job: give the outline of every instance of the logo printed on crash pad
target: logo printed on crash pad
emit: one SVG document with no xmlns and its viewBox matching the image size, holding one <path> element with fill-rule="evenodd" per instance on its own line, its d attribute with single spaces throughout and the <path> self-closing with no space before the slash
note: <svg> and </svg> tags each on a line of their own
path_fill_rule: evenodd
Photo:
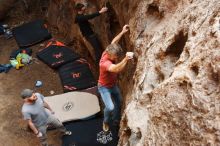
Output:
<svg viewBox="0 0 220 146">
<path fill-rule="evenodd" d="M 72 77 L 74 78 L 78 78 L 82 75 L 79 73 L 72 73 Z"/>
<path fill-rule="evenodd" d="M 73 102 L 69 102 L 65 103 L 63 107 L 64 111 L 70 111 L 73 107 L 74 106 Z"/>
<path fill-rule="evenodd" d="M 97 141 L 102 144 L 106 144 L 113 140 L 113 135 L 111 131 L 106 132 L 102 131 L 98 133 L 97 134 Z"/>
<path fill-rule="evenodd" d="M 53 55 L 54 58 L 58 59 L 63 56 L 61 52 L 60 53 L 54 54 Z"/>
</svg>

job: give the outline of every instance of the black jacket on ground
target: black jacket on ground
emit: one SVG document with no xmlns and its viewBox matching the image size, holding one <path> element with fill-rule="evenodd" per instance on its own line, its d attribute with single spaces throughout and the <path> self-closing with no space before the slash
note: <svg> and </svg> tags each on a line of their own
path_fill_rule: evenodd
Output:
<svg viewBox="0 0 220 146">
<path fill-rule="evenodd" d="M 77 14 L 75 19 L 75 23 L 79 23 L 78 24 L 80 28 L 80 30 L 83 36 L 87 37 L 93 34 L 94 34 L 93 29 L 92 31 L 91 25 L 88 20 L 91 19 L 92 19 L 100 15 L 99 11 L 98 13 L 97 11 L 96 13 L 84 15 L 85 14 Z"/>
</svg>

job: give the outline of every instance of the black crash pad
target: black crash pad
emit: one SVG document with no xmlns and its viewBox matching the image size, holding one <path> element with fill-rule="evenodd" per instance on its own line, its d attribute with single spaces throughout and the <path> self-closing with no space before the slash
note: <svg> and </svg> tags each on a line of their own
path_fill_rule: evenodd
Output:
<svg viewBox="0 0 220 146">
<path fill-rule="evenodd" d="M 52 37 L 48 30 L 47 29 L 45 25 L 43 20 L 37 20 L 30 22 L 17 27 L 13 28 L 12 33 L 13 31 L 13 36 L 15 37 L 15 41 L 16 40 L 19 47 L 26 47 L 34 45 L 37 43 L 38 43 L 47 39 L 50 39 Z"/>
<path fill-rule="evenodd" d="M 64 124 L 67 129 L 73 132 L 71 136 L 63 136 L 62 141 L 62 146 L 117 146 L 118 140 L 118 128 L 112 125 L 110 125 L 110 129 L 107 133 L 102 130 L 102 126 L 103 118 L 99 117 L 100 118 L 95 118 L 93 119 L 66 123 Z"/>
<path fill-rule="evenodd" d="M 75 91 L 85 89 L 96 86 L 97 84 L 92 73 L 90 69 L 90 67 L 86 60 L 85 60 L 81 58 L 73 62 L 70 62 L 66 64 L 61 66 L 58 70 L 60 78 L 62 82 L 64 91 L 65 92 Z"/>
<path fill-rule="evenodd" d="M 69 63 L 67 62 L 73 61 L 79 59 L 80 56 L 69 48 L 65 46 L 62 46 L 52 45 L 42 50 L 37 53 L 37 57 L 45 63 L 52 68 L 57 68 L 64 64 Z"/>
</svg>

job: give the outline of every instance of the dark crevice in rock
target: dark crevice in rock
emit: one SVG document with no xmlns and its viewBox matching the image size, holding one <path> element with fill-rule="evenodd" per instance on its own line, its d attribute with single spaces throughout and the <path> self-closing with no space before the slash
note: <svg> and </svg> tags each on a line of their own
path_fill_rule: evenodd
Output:
<svg viewBox="0 0 220 146">
<path fill-rule="evenodd" d="M 175 36 L 174 41 L 167 49 L 165 53 L 166 53 L 166 55 L 174 56 L 175 57 L 179 58 L 181 54 L 182 53 L 186 43 L 188 39 L 188 34 L 184 34 L 183 30 L 182 32 L 181 30 L 178 35 Z"/>
<path fill-rule="evenodd" d="M 164 12 L 162 11 L 160 11 L 159 6 L 153 3 L 154 4 L 151 4 L 149 5 L 147 10 L 147 14 L 152 15 L 156 17 L 161 18 L 164 16 Z"/>
<path fill-rule="evenodd" d="M 152 14 L 158 13 L 159 15 L 159 7 L 158 6 L 154 4 L 150 4 L 148 7 L 147 13 L 148 11 L 148 13 L 154 15 Z"/>
<path fill-rule="evenodd" d="M 144 79 L 144 89 L 145 93 L 148 93 L 152 91 L 153 90 L 166 79 L 172 76 L 175 65 L 179 59 L 184 49 L 186 43 L 188 39 L 188 34 L 183 31 L 180 31 L 174 38 L 174 40 L 170 45 L 165 52 L 161 50 L 156 56 L 157 57 L 155 58 L 160 60 L 160 63 L 155 66 L 154 69 L 153 69 L 150 71 L 155 73 L 149 73 L 146 75 L 146 79 Z"/>
<path fill-rule="evenodd" d="M 141 130 L 140 132 L 140 128 L 138 128 L 138 129 L 135 134 L 136 134 L 136 138 L 139 139 L 141 139 L 142 135 Z"/>
<path fill-rule="evenodd" d="M 122 145 L 126 143 L 128 145 L 129 145 L 128 140 L 131 135 L 131 133 L 132 133 L 130 128 L 129 128 L 127 124 L 128 124 L 128 120 L 126 115 L 124 114 L 123 118 L 122 116 L 121 125 L 122 133 L 124 140 L 120 142 L 119 141 L 119 145 Z"/>
<path fill-rule="evenodd" d="M 108 14 L 109 27 L 108 36 L 110 42 L 114 37 L 120 30 L 121 29 L 118 18 L 117 17 L 116 13 L 111 4 L 110 3 L 106 3 L 107 8 L 108 6 L 108 11 L 107 15 Z"/>
<path fill-rule="evenodd" d="M 190 82 L 187 80 L 183 80 L 178 83 L 181 88 L 182 89 L 187 90 L 187 88 L 192 88 L 192 86 L 191 82 Z"/>
<path fill-rule="evenodd" d="M 107 2 L 106 5 L 108 7 L 108 11 L 107 16 L 108 14 L 107 18 L 108 16 L 107 20 L 108 18 L 108 32 L 107 37 L 108 35 L 108 41 L 111 42 L 114 37 L 121 31 L 122 27 L 123 26 L 120 26 L 119 20 L 117 16 L 116 12 L 111 4 L 112 3 Z M 127 45 L 126 46 L 126 42 L 124 38 L 124 36 L 119 43 L 124 50 L 124 54 L 126 49 L 125 49 Z"/>
<path fill-rule="evenodd" d="M 128 137 L 132 136 L 131 135 L 131 130 L 128 126 L 125 130 L 124 128 L 125 135 Z"/>
<path fill-rule="evenodd" d="M 199 68 L 197 64 L 192 64 L 194 65 L 191 65 L 190 69 L 194 72 L 196 76 L 199 74 Z"/>
<path fill-rule="evenodd" d="M 144 87 L 143 83 L 139 85 L 138 88 L 142 93 L 143 90 L 143 85 Z"/>
<path fill-rule="evenodd" d="M 197 32 L 196 34 L 196 31 L 192 31 L 192 36 L 196 36 Z"/>
<path fill-rule="evenodd" d="M 160 66 L 156 66 L 155 69 L 155 70 L 157 74 L 157 79 L 159 82 L 160 83 L 164 81 L 165 77 L 164 73 L 161 71 L 161 67 Z"/>
<path fill-rule="evenodd" d="M 183 52 L 185 45 L 188 39 L 188 33 L 184 33 L 183 29 L 182 31 L 179 32 L 174 38 L 174 40 L 168 48 L 166 49 L 165 53 L 166 59 L 168 56 L 168 60 L 169 59 L 171 64 L 174 64 L 172 65 L 173 67 L 169 69 L 171 70 L 174 70 L 175 64 L 179 64 L 178 61 L 180 57 Z M 171 77 L 173 73 L 173 71 L 171 71 L 169 75 L 169 77 Z"/>
</svg>

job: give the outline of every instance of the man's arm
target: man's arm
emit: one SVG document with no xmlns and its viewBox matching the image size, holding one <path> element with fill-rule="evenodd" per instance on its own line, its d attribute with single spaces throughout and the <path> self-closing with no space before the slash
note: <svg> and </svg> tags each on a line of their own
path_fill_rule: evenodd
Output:
<svg viewBox="0 0 220 146">
<path fill-rule="evenodd" d="M 109 68 L 108 69 L 109 72 L 119 73 L 120 72 L 124 69 L 128 61 L 129 60 L 133 58 L 129 57 L 129 56 L 127 53 L 126 55 L 122 61 L 116 64 L 111 64 Z"/>
<path fill-rule="evenodd" d="M 129 57 L 127 53 L 125 57 L 121 62 L 117 63 L 119 64 L 114 64 L 110 65 L 110 67 L 108 69 L 109 72 L 119 73 L 120 72 L 124 69 L 129 59 L 133 59 Z M 129 27 L 128 25 L 124 25 L 122 31 L 112 40 L 111 44 L 117 44 L 120 40 L 124 33 L 128 32 L 129 28 Z"/>
<path fill-rule="evenodd" d="M 90 14 L 77 16 L 77 21 L 83 21 L 95 18 L 96 17 L 103 13 L 105 13 L 108 9 L 109 8 L 103 7 L 100 11 Z"/>
<path fill-rule="evenodd" d="M 35 135 L 36 133 L 36 135 L 40 132 L 38 130 L 33 123 L 31 119 L 26 120 L 28 121 L 28 124 L 30 128 L 31 128 Z"/>
<path fill-rule="evenodd" d="M 95 12 L 95 13 L 84 15 L 77 16 L 76 21 L 76 22 L 83 21 L 87 20 L 92 19 L 100 15 L 100 13 L 99 12 Z"/>
<path fill-rule="evenodd" d="M 33 123 L 32 120 L 28 119 L 28 124 L 29 126 L 37 137 L 42 137 L 43 136 L 41 132 L 39 131 L 38 130 Z"/>
<path fill-rule="evenodd" d="M 43 101 L 44 107 L 48 109 L 48 110 L 52 112 L 50 113 L 53 113 L 53 111 L 47 102 Z"/>
<path fill-rule="evenodd" d="M 117 44 L 120 40 L 124 33 L 128 32 L 129 28 L 129 25 L 124 25 L 122 31 L 112 40 L 111 44 Z"/>
<path fill-rule="evenodd" d="M 43 106 L 49 110 L 49 112 L 50 110 L 52 114 L 53 113 L 52 109 L 47 102 L 45 102 L 44 98 L 45 98 L 42 94 L 38 93 L 35 94 L 38 94 L 43 103 Z"/>
</svg>

